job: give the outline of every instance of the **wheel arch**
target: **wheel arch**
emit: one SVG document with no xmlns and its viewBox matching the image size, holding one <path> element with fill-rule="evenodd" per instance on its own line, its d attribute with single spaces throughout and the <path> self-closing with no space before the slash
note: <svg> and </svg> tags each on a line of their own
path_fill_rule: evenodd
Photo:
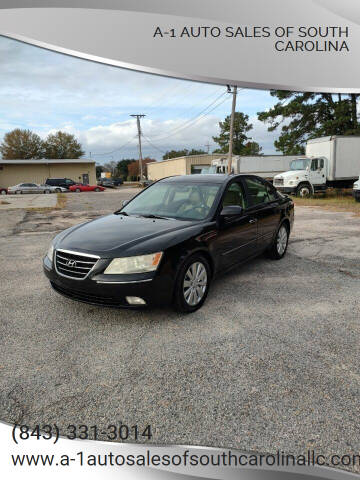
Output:
<svg viewBox="0 0 360 480">
<path fill-rule="evenodd" d="M 296 192 L 298 192 L 301 187 L 304 186 L 308 186 L 310 189 L 311 194 L 313 195 L 314 193 L 314 189 L 311 183 L 310 182 L 305 180 L 306 181 L 301 181 L 296 188 Z"/>
</svg>

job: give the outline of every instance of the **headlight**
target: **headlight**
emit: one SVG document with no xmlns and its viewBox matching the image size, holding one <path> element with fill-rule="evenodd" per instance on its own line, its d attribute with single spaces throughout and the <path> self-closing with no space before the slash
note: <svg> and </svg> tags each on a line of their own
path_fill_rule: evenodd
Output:
<svg viewBox="0 0 360 480">
<path fill-rule="evenodd" d="M 163 252 L 158 252 L 153 254 L 130 257 L 114 258 L 104 272 L 104 274 L 127 274 L 142 273 L 151 272 L 156 270 L 159 264 L 163 254 Z"/>
<path fill-rule="evenodd" d="M 49 248 L 47 253 L 47 257 L 52 261 L 53 260 L 54 248 L 53 244 L 51 244 Z"/>
</svg>

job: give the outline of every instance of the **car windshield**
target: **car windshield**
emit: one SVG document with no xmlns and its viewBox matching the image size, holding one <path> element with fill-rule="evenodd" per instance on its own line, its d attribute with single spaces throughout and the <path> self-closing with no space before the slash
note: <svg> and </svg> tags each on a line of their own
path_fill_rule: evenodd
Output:
<svg viewBox="0 0 360 480">
<path fill-rule="evenodd" d="M 185 182 L 159 182 L 149 187 L 127 204 L 123 209 L 119 211 L 128 215 L 134 215 L 157 218 L 155 217 L 173 218 L 183 220 L 202 220 L 207 217 L 214 203 L 217 194 L 220 188 L 220 184 Z"/>
<path fill-rule="evenodd" d="M 310 164 L 310 160 L 308 159 L 295 159 L 297 160 L 293 160 L 290 164 L 290 170 L 306 170 L 306 169 Z"/>
</svg>

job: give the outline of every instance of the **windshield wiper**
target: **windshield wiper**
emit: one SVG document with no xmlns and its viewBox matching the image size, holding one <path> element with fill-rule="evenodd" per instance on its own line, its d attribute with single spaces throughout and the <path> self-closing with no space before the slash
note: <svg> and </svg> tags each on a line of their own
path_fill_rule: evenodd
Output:
<svg viewBox="0 0 360 480">
<path fill-rule="evenodd" d="M 119 211 L 115 211 L 114 214 L 118 215 L 122 215 L 127 216 L 129 215 L 125 212 L 127 211 L 117 210 Z"/>
<path fill-rule="evenodd" d="M 168 218 L 166 217 L 156 215 L 152 214 L 137 214 L 140 216 L 145 218 L 158 219 L 164 219 L 168 220 Z"/>
</svg>

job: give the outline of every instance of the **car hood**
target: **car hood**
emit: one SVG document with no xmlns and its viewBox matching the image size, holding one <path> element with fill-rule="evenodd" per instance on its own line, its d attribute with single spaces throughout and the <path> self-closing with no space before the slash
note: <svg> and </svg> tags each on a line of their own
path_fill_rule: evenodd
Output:
<svg viewBox="0 0 360 480">
<path fill-rule="evenodd" d="M 193 221 L 182 221 L 174 219 L 155 219 L 133 216 L 127 216 L 112 214 L 72 228 L 64 232 L 56 243 L 56 248 L 60 248 L 98 254 L 103 257 L 111 257 L 118 254 L 119 252 L 133 254 L 132 250 L 140 245 L 144 245 L 144 250 L 157 250 L 161 246 L 157 240 L 160 237 L 177 236 L 179 232 L 195 225 Z"/>
<path fill-rule="evenodd" d="M 275 176 L 274 178 L 284 178 L 282 179 L 292 178 L 295 176 L 303 176 L 307 173 L 306 172 L 305 170 L 291 170 L 284 172 Z"/>
</svg>

